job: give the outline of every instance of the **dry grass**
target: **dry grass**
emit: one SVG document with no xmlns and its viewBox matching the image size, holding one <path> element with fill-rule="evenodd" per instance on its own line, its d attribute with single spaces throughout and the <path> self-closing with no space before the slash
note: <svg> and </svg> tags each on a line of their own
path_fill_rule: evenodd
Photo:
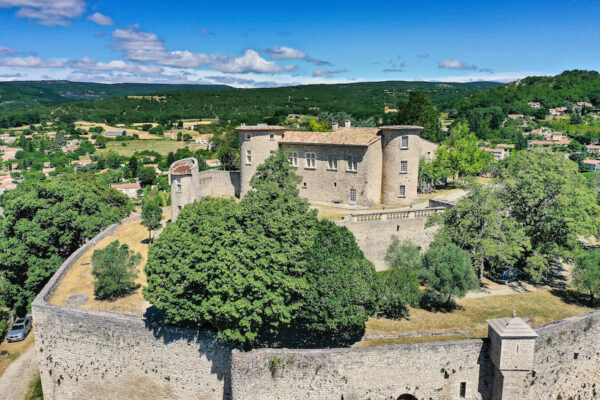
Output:
<svg viewBox="0 0 600 400">
<path fill-rule="evenodd" d="M 14 361 L 33 346 L 35 344 L 33 329 L 28 335 L 26 339 L 20 342 L 9 343 L 5 340 L 4 342 L 0 343 L 0 377 L 13 361 Z M 6 354 L 1 354 L 5 351 L 9 352 Z"/>
<path fill-rule="evenodd" d="M 49 303 L 65 306 L 68 297 L 77 294 L 84 294 L 88 295 L 88 301 L 80 308 L 104 311 L 112 311 L 138 314 L 143 312 L 151 305 L 143 298 L 142 289 L 146 284 L 146 279 L 143 270 L 147 260 L 148 246 L 147 242 L 148 236 L 148 231 L 138 220 L 121 225 L 114 234 L 103 239 L 81 257 L 70 269 L 51 298 Z M 93 281 L 91 259 L 94 250 L 104 248 L 110 243 L 117 239 L 122 243 L 126 243 L 133 250 L 141 254 L 142 260 L 137 267 L 139 275 L 136 282 L 141 286 L 131 294 L 113 301 L 104 301 L 96 299 L 93 292 Z M 170 218 L 170 211 L 166 211 L 162 216 L 166 219 Z"/>
<path fill-rule="evenodd" d="M 370 318 L 366 325 L 366 334 L 394 334 L 410 332 L 446 332 L 456 330 L 473 330 L 473 335 L 439 336 L 414 338 L 370 339 L 363 340 L 359 345 L 368 346 L 396 343 L 407 343 L 485 337 L 487 333 L 487 325 L 486 320 L 490 319 L 510 316 L 514 309 L 519 317 L 531 319 L 531 326 L 537 326 L 558 320 L 592 311 L 591 308 L 565 302 L 562 298 L 552 293 L 547 289 L 526 293 L 492 296 L 476 299 L 462 299 L 457 302 L 460 308 L 451 312 L 435 312 L 422 309 L 410 309 L 410 318 L 398 321 L 379 318 Z"/>
<path fill-rule="evenodd" d="M 183 142 L 176 141 L 168 139 L 154 139 L 152 140 L 140 140 L 118 141 L 111 141 L 106 144 L 106 148 L 99 151 L 100 154 L 105 153 L 112 150 L 121 155 L 128 157 L 132 155 L 137 151 L 149 150 L 158 152 L 159 154 L 166 155 L 170 152 L 174 152 L 180 148 L 189 147 L 192 152 L 201 147 L 194 144 L 187 145 Z M 126 146 L 121 145 L 126 143 Z"/>
<path fill-rule="evenodd" d="M 40 373 L 36 372 L 34 376 L 30 381 L 27 386 L 23 395 L 22 400 L 43 400 L 43 394 Z"/>
</svg>

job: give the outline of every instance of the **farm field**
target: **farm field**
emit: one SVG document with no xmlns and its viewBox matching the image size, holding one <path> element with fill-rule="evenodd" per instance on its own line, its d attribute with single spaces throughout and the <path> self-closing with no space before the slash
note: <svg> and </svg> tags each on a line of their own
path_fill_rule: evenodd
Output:
<svg viewBox="0 0 600 400">
<path fill-rule="evenodd" d="M 168 139 L 155 139 L 151 140 L 141 140 L 119 141 L 112 141 L 107 143 L 106 148 L 98 151 L 99 154 L 105 153 L 111 150 L 128 157 L 132 155 L 137 151 L 141 151 L 148 150 L 155 151 L 162 155 L 166 155 L 170 152 L 174 152 L 180 148 L 188 147 L 193 151 L 203 147 L 199 145 L 193 144 L 188 145 L 183 142 L 176 141 Z"/>
</svg>

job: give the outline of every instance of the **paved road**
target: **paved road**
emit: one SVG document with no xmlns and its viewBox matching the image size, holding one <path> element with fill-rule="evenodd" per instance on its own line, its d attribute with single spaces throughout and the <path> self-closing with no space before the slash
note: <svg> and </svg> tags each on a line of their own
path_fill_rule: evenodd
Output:
<svg viewBox="0 0 600 400">
<path fill-rule="evenodd" d="M 36 348 L 33 346 L 12 363 L 0 378 L 0 400 L 18 400 L 22 398 L 25 389 L 38 369 L 38 364 L 36 356 Z"/>
</svg>

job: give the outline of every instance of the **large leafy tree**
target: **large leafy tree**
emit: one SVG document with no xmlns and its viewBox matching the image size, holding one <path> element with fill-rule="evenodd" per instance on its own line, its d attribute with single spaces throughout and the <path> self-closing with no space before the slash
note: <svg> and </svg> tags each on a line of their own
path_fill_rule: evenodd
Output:
<svg viewBox="0 0 600 400">
<path fill-rule="evenodd" d="M 534 279 L 538 280 L 549 271 L 551 264 L 563 259 L 572 259 L 579 244 L 579 238 L 598 234 L 600 210 L 598 203 L 598 193 L 587 186 L 585 178 L 578 171 L 577 164 L 565 158 L 560 154 L 543 152 L 522 151 L 507 159 L 500 169 L 498 180 L 502 186 L 501 198 L 511 216 L 522 226 L 530 244 L 521 255 L 521 263 L 524 269 Z"/>
<path fill-rule="evenodd" d="M 161 226 L 162 214 L 162 210 L 160 206 L 160 198 L 157 193 L 153 194 L 149 193 L 147 197 L 145 197 L 142 203 L 142 211 L 141 215 L 142 219 L 141 224 L 145 226 L 148 230 L 149 236 L 149 241 L 152 241 L 152 232 L 158 230 Z"/>
<path fill-rule="evenodd" d="M 23 183 L 14 190 L 4 194 L 0 202 L 5 211 L 0 227 L 0 274 L 4 282 L 0 295 L 9 307 L 24 310 L 53 273 L 70 254 L 105 227 L 118 221 L 130 213 L 131 206 L 127 198 L 89 174 L 79 174 L 62 176 L 52 180 Z"/>
<path fill-rule="evenodd" d="M 321 219 L 315 226 L 315 234 L 312 245 L 306 250 L 308 259 L 306 276 L 307 286 L 302 296 L 302 305 L 295 315 L 294 327 L 311 339 L 335 338 L 338 343 L 349 343 L 363 336 L 366 319 L 376 312 L 378 299 L 376 274 L 372 263 L 367 260 L 357 244 L 353 235 L 347 228 L 338 226 L 329 220 Z"/>
<path fill-rule="evenodd" d="M 419 125 L 425 128 L 421 134 L 423 138 L 437 143 L 442 141 L 445 136 L 440 126 L 439 117 L 439 113 L 423 92 L 416 90 L 410 92 L 407 100 L 401 102 L 398 106 L 397 123 L 403 125 Z"/>
<path fill-rule="evenodd" d="M 468 290 L 474 289 L 478 287 L 477 278 L 472 266 L 471 260 L 468 252 L 451 243 L 446 243 L 439 241 L 432 246 L 424 255 L 423 260 L 422 278 L 429 289 L 433 291 L 436 296 L 447 305 L 451 304 L 453 298 L 460 298 L 465 296 Z"/>
</svg>

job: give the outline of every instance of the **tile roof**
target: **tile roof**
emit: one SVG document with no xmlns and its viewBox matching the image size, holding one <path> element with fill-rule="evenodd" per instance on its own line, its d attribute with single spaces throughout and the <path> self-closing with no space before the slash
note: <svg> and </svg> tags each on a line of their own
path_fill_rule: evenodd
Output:
<svg viewBox="0 0 600 400">
<path fill-rule="evenodd" d="M 583 163 L 586 164 L 600 164 L 600 160 L 583 160 Z"/>
<path fill-rule="evenodd" d="M 240 126 L 236 128 L 237 130 L 242 131 L 282 131 L 286 129 L 286 128 L 281 126 L 267 125 L 257 125 L 253 126 Z"/>
<path fill-rule="evenodd" d="M 119 189 L 123 190 L 124 189 L 137 189 L 141 188 L 141 187 L 138 181 L 134 183 L 114 184 L 110 186 L 118 190 Z"/>
<path fill-rule="evenodd" d="M 490 327 L 494 329 L 502 338 L 536 338 L 538 335 L 524 320 L 518 317 L 514 317 L 512 318 L 501 318 L 489 320 L 487 321 Z"/>
<path fill-rule="evenodd" d="M 382 130 L 422 130 L 425 128 L 421 126 L 411 125 L 383 125 L 385 126 L 381 126 L 377 129 Z"/>
<path fill-rule="evenodd" d="M 379 132 L 379 128 L 365 128 L 351 127 L 349 128 L 340 128 L 332 132 L 318 132 L 296 131 L 285 131 L 281 143 L 296 144 L 325 144 L 334 145 L 357 146 L 367 146 L 381 139 L 377 134 Z"/>
</svg>

